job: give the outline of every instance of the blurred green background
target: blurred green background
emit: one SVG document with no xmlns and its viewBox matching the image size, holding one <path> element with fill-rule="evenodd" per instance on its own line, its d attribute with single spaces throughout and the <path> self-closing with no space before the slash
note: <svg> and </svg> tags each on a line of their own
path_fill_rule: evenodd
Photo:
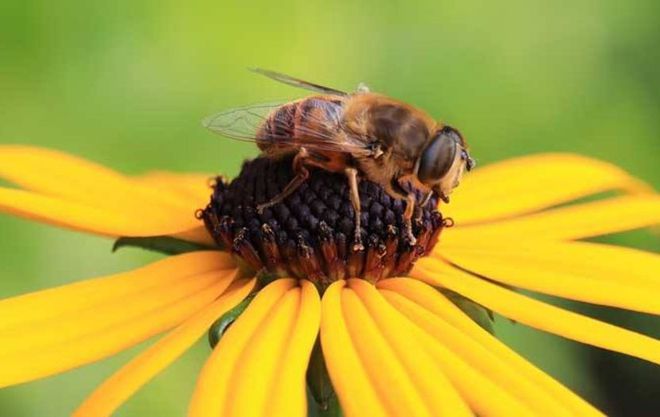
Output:
<svg viewBox="0 0 660 417">
<path fill-rule="evenodd" d="M 228 141 L 204 131 L 199 122 L 203 116 L 227 108 L 254 102 L 294 98 L 303 93 L 247 72 L 245 67 L 262 66 L 342 89 L 351 89 L 364 80 L 374 90 L 408 101 L 461 129 L 480 164 L 535 152 L 568 150 L 614 162 L 656 186 L 660 185 L 660 24 L 660 1 L 583 1 L 421 2 L 338 1 L 252 2 L 121 0 L 106 2 L 26 0 L 3 0 L 0 5 L 0 143 L 21 143 L 46 146 L 68 151 L 133 174 L 153 169 L 235 174 L 243 159 L 257 154 L 253 145 Z M 2 216 L 0 220 L 0 297 L 137 267 L 155 256 L 131 249 L 110 255 L 111 242 Z M 498 319 L 498 333 L 521 352 L 612 415 L 656 415 L 660 405 L 652 393 L 660 385 L 658 368 L 569 342 Z M 137 348 L 120 356 L 46 380 L 0 391 L 0 416 L 65 416 L 105 377 L 136 353 Z M 209 349 L 202 341 L 192 351 L 134 397 L 117 415 L 183 416 L 198 371 Z M 575 305 L 580 310 L 602 315 L 660 338 L 658 319 Z M 658 242 L 648 232 L 639 232 L 604 240 L 658 251 Z"/>
</svg>

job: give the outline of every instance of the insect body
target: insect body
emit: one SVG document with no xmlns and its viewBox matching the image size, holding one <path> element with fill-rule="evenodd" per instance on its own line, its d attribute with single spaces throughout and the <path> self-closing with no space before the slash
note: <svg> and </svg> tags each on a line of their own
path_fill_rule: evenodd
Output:
<svg viewBox="0 0 660 417">
<path fill-rule="evenodd" d="M 416 204 L 427 204 L 433 192 L 448 204 L 448 196 L 458 184 L 464 171 L 472 168 L 474 164 L 468 153 L 466 142 L 457 130 L 434 120 L 424 112 L 400 101 L 370 91 L 363 87 L 350 94 L 265 70 L 255 70 L 265 75 L 288 84 L 313 90 L 322 94 L 279 105 L 257 105 L 223 112 L 205 119 L 204 125 L 213 131 L 232 138 L 256 142 L 265 155 L 274 159 L 295 154 L 293 161 L 295 176 L 280 194 L 256 207 L 261 210 L 281 202 L 309 177 L 309 167 L 315 167 L 334 172 L 344 173 L 348 179 L 355 216 L 354 249 L 362 249 L 360 233 L 360 202 L 357 185 L 361 177 L 380 185 L 393 197 L 407 201 L 404 215 L 407 236 L 411 245 L 415 243 L 411 223 Z M 421 202 L 416 201 L 416 196 L 401 185 L 409 181 L 414 187 L 427 191 L 427 197 Z"/>
</svg>

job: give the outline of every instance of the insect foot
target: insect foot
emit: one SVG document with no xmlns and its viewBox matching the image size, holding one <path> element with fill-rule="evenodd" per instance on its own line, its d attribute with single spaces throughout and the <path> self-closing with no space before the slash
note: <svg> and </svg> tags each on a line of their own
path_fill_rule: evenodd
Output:
<svg viewBox="0 0 660 417">
<path fill-rule="evenodd" d="M 418 258 L 430 252 L 437 242 L 445 222 L 437 208 L 438 198 L 433 195 L 429 204 L 419 208 L 420 212 L 410 224 L 404 218 L 405 202 L 391 197 L 378 184 L 365 180 L 360 181 L 358 188 L 360 201 L 360 230 L 356 233 L 355 218 L 350 189 L 345 176 L 320 169 L 312 169 L 307 180 L 283 200 L 266 207 L 259 206 L 279 195 L 295 175 L 290 158 L 277 160 L 261 157 L 244 163 L 240 175 L 230 182 L 217 178 L 208 206 L 200 214 L 209 232 L 218 244 L 231 249 L 246 265 L 270 274 L 310 279 L 323 288 L 336 280 L 347 278 L 362 278 L 374 282 L 387 277 L 403 275 L 410 270 Z M 420 189 L 418 198 L 424 197 Z"/>
</svg>

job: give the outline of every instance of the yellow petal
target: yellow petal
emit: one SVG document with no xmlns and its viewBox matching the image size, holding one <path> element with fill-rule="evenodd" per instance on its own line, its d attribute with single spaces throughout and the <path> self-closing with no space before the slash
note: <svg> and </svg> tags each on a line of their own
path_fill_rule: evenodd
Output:
<svg viewBox="0 0 660 417">
<path fill-rule="evenodd" d="M 298 336 L 293 332 L 296 319 L 305 313 L 300 310 L 301 305 L 300 301 L 301 291 L 297 287 L 288 291 L 274 307 L 265 322 L 261 324 L 242 353 L 230 379 L 230 384 L 225 388 L 227 401 L 222 416 L 247 417 L 258 417 L 269 415 L 281 417 L 292 416 L 304 417 L 306 413 L 305 382 L 303 373 L 293 386 L 286 387 L 289 391 L 280 387 L 279 392 L 284 394 L 286 398 L 274 399 L 275 387 L 280 384 L 279 373 L 289 364 L 281 362 L 284 357 L 294 361 L 294 367 L 299 369 L 307 364 L 314 340 L 314 332 L 310 340 L 308 353 L 301 358 L 291 358 L 286 351 L 288 341 Z M 292 404 L 286 404 L 288 398 L 294 399 Z M 276 405 L 276 409 L 271 409 L 271 404 Z M 288 410 L 294 414 L 287 414 Z"/>
<path fill-rule="evenodd" d="M 321 303 L 317 289 L 311 282 L 304 280 L 301 284 L 301 300 L 297 320 L 284 353 L 279 359 L 277 375 L 274 385 L 271 385 L 270 396 L 272 400 L 267 405 L 268 415 L 294 417 L 307 415 L 306 384 L 306 371 L 313 346 L 319 331 L 321 315 Z"/>
<path fill-rule="evenodd" d="M 190 211 L 190 207 L 180 196 L 165 189 L 158 189 L 152 186 L 147 186 L 100 165 L 57 151 L 41 148 L 17 145 L 1 145 L 0 150 L 0 177 L 43 195 L 61 198 L 66 201 L 76 202 L 114 211 L 127 207 L 146 213 L 148 209 L 158 208 L 165 211 L 172 209 Z M 152 215 L 158 216 L 158 212 Z"/>
<path fill-rule="evenodd" d="M 514 286 L 571 299 L 660 315 L 660 256 L 626 248 L 579 242 L 555 243 L 539 242 L 531 245 L 500 246 L 487 248 L 477 246 L 469 247 L 459 247 L 445 246 L 441 248 L 442 257 L 462 268 L 495 281 Z"/>
<path fill-rule="evenodd" d="M 272 310 L 268 322 L 258 328 L 239 359 L 240 366 L 236 367 L 231 378 L 231 383 L 226 389 L 229 400 L 226 404 L 222 415 L 229 416 L 262 416 L 267 413 L 270 396 L 270 390 L 274 385 L 279 360 L 284 351 L 287 339 L 293 336 L 291 331 L 295 317 L 301 313 L 296 309 L 300 303 L 300 292 L 297 288 L 287 292 Z M 292 390 L 299 390 L 300 387 L 291 387 Z"/>
<path fill-rule="evenodd" d="M 363 280 L 356 279 L 347 281 L 351 290 L 344 290 L 342 297 L 345 313 L 352 318 L 348 323 L 349 333 L 353 328 L 352 337 L 377 388 L 382 393 L 381 397 L 391 399 L 388 405 L 391 415 L 408 416 L 439 415 L 470 416 L 471 412 L 433 359 L 416 337 L 412 326 L 385 301 L 372 285 Z"/>
<path fill-rule="evenodd" d="M 169 257 L 146 266 L 129 272 L 86 280 L 58 287 L 0 300 L 0 331 L 19 326 L 25 329 L 42 321 L 85 310 L 92 310 L 100 305 L 112 305 L 123 300 L 127 297 L 134 297 L 158 288 L 164 288 L 185 281 L 194 280 L 197 276 L 214 271 L 229 270 L 237 267 L 229 254 L 215 251 L 199 251 Z M 230 273 L 230 271 L 218 272 L 218 280 Z"/>
<path fill-rule="evenodd" d="M 346 323 L 354 346 L 369 376 L 371 383 L 376 389 L 387 410 L 388 416 L 399 417 L 413 415 L 422 417 L 430 416 L 431 410 L 427 408 L 413 382 L 394 353 L 374 327 L 374 323 L 369 321 L 369 317 L 354 292 L 344 289 L 341 295 L 342 308 L 345 316 L 350 318 Z"/>
<path fill-rule="evenodd" d="M 458 225 L 462 225 L 512 217 L 546 208 L 586 196 L 616 189 L 634 193 L 650 191 L 648 187 L 619 168 L 609 163 L 571 154 L 540 154 L 508 160 L 477 169 L 464 177 L 461 185 L 455 191 L 450 204 L 441 206 L 443 214 L 454 218 Z"/>
<path fill-rule="evenodd" d="M 410 275 L 432 285 L 445 287 L 475 301 L 483 306 L 524 324 L 574 340 L 637 357 L 660 364 L 660 342 L 652 338 L 541 302 L 458 270 L 438 260 L 426 258 L 417 263 Z"/>
<path fill-rule="evenodd" d="M 209 203 L 212 190 L 210 183 L 214 180 L 213 176 L 205 174 L 185 173 L 176 173 L 160 171 L 153 171 L 135 179 L 144 183 L 157 188 L 166 188 L 171 192 L 179 194 L 183 200 L 187 201 L 188 206 L 203 209 Z M 214 244 L 208 232 L 204 225 L 198 225 L 190 229 L 168 234 L 181 239 L 206 244 Z"/>
<path fill-rule="evenodd" d="M 135 179 L 141 182 L 157 189 L 166 189 L 173 193 L 180 195 L 182 200 L 189 201 L 202 209 L 209 201 L 212 191 L 210 182 L 213 178 L 212 175 L 189 173 L 177 173 L 161 171 L 153 171 Z"/>
<path fill-rule="evenodd" d="M 174 327 L 214 300 L 226 286 L 222 281 L 179 300 L 150 311 L 143 315 L 121 323 L 116 323 L 108 327 L 92 329 L 82 336 L 39 349 L 31 348 L 6 354 L 0 353 L 0 365 L 2 369 L 0 376 L 0 387 L 29 381 L 51 375 L 102 359 L 143 341 L 152 336 Z M 29 329 L 33 332 L 39 332 L 44 329 Z"/>
<path fill-rule="evenodd" d="M 429 334 L 441 341 L 494 382 L 545 415 L 562 415 L 564 406 L 575 416 L 601 416 L 601 414 L 582 399 L 527 361 L 478 325 L 468 317 L 455 305 L 433 288 L 417 280 L 406 278 L 381 280 L 377 286 L 383 291 L 388 292 L 388 300 L 396 301 L 395 306 Z M 401 302 L 401 297 L 405 297 L 409 303 Z"/>
<path fill-rule="evenodd" d="M 194 198 L 171 187 L 158 186 L 156 182 L 142 181 L 125 176 L 96 164 L 56 151 L 24 146 L 0 145 L 0 178 L 13 182 L 26 190 L 19 190 L 4 188 L 0 189 L 0 211 L 62 227 L 114 237 L 119 236 L 139 236 L 174 235 L 183 238 L 190 238 L 199 243 L 212 243 L 208 234 L 189 234 L 189 230 L 199 227 L 201 223 L 194 215 L 196 210 L 205 206 L 207 201 L 200 199 L 198 191 Z M 207 200 L 210 194 L 207 189 Z"/>
<path fill-rule="evenodd" d="M 121 299 L 114 299 L 87 309 L 76 311 L 29 323 L 30 328 L 26 329 L 24 325 L 11 327 L 0 332 L 0 340 L 6 341 L 0 348 L 0 357 L 30 351 L 39 351 L 54 345 L 69 344 L 86 337 L 102 329 L 116 327 L 137 317 L 141 317 L 153 311 L 181 301 L 222 281 L 226 287 L 231 281 L 231 277 L 225 276 L 219 281 L 217 271 L 212 271 L 175 284 L 163 285 L 152 288 L 147 291 L 130 294 Z M 220 293 L 225 289 L 221 288 Z"/>
<path fill-rule="evenodd" d="M 95 417 L 109 416 L 131 396 L 152 378 L 168 366 L 196 342 L 212 324 L 219 317 L 238 303 L 247 295 L 254 286 L 255 279 L 247 281 L 238 281 L 223 295 L 179 326 L 163 338 L 133 359 L 100 385 L 80 406 L 72 415 L 76 417 L 82 417 L 86 416 Z"/>
<path fill-rule="evenodd" d="M 210 356 L 201 372 L 194 392 L 189 411 L 190 417 L 223 416 L 230 416 L 230 407 L 248 406 L 251 401 L 262 403 L 262 398 L 230 396 L 238 382 L 238 371 L 248 372 L 243 368 L 248 367 L 253 372 L 255 364 L 266 367 L 283 351 L 282 340 L 288 337 L 298 308 L 299 290 L 291 291 L 297 285 L 293 279 L 278 279 L 261 290 L 246 310 L 224 335 Z M 255 343 L 263 346 L 264 340 L 276 343 L 259 353 L 265 357 L 249 357 L 256 364 L 244 363 L 245 354 Z M 263 381 L 253 380 L 256 389 L 263 395 Z"/>
<path fill-rule="evenodd" d="M 532 381 L 520 376 L 486 349 L 440 319 L 407 300 L 395 292 L 384 290 L 388 299 L 400 311 L 424 330 L 427 335 L 436 339 L 436 344 L 440 342 L 462 357 L 473 367 L 481 372 L 482 378 L 488 378 L 502 391 L 516 397 L 518 401 L 525 404 L 541 415 L 566 416 L 570 415 L 567 410 L 549 396 L 545 391 L 534 385 Z M 473 396 L 477 393 L 470 389 L 470 384 L 467 384 L 462 391 L 468 396 Z M 474 407 L 483 407 L 489 405 L 485 402 Z M 472 403 L 479 402 L 479 398 L 473 398 Z M 446 362 L 443 366 L 449 366 Z"/>
<path fill-rule="evenodd" d="M 439 328 L 433 328 L 428 332 L 424 330 L 424 324 L 429 328 L 429 323 L 424 323 L 424 320 L 430 321 L 436 318 L 421 317 L 424 313 L 431 315 L 420 307 L 393 291 L 381 290 L 380 292 L 387 301 L 410 320 L 414 325 L 414 336 L 418 342 L 431 356 L 436 364 L 446 375 L 472 409 L 480 416 L 526 416 L 535 415 L 524 403 L 524 398 L 518 401 L 519 390 L 512 389 L 504 383 L 502 387 L 497 385 L 497 378 L 502 378 L 509 383 L 509 379 L 504 373 L 495 373 L 492 377 L 496 382 L 491 381 L 487 373 L 482 374 L 475 365 L 470 363 L 468 358 L 463 358 L 451 350 L 452 343 L 446 341 L 452 337 L 451 332 L 461 334 L 451 327 L 449 332 L 444 332 Z M 555 416 L 570 415 L 565 411 L 557 408 L 553 409 L 549 408 L 541 409 L 542 403 L 536 401 L 530 405 L 543 411 L 548 415 L 553 410 Z M 488 355 L 477 357 L 478 361 L 492 361 L 498 359 Z M 511 389 L 510 394 L 506 389 Z"/>
<path fill-rule="evenodd" d="M 346 282 L 341 280 L 329 285 L 324 294 L 322 300 L 321 330 L 320 334 L 323 353 L 331 380 L 340 402 L 343 411 L 346 417 L 359 417 L 363 416 L 378 417 L 385 417 L 390 416 L 385 408 L 384 402 L 380 399 L 352 340 L 347 327 L 347 321 L 342 310 L 341 299 L 341 294 Z"/>
<path fill-rule="evenodd" d="M 577 239 L 619 232 L 660 224 L 660 195 L 652 194 L 646 194 L 637 196 L 623 196 L 594 202 L 559 208 L 510 220 L 451 229 L 443 235 L 444 242 L 455 244 L 467 244 L 471 242 L 486 241 L 490 240 L 494 242 L 515 241 L 522 238 L 529 239 Z"/>
<path fill-rule="evenodd" d="M 0 346 L 0 386 L 16 384 L 58 373 L 108 356 L 142 341 L 151 336 L 176 325 L 219 295 L 231 280 L 231 270 L 219 269 L 233 264 L 228 256 L 212 252 L 198 252 L 172 257 L 132 272 L 99 278 L 0 301 L 0 314 L 4 317 L 0 326 L 0 338 L 4 341 Z"/>
<path fill-rule="evenodd" d="M 173 217 L 166 219 L 144 215 L 139 212 L 130 212 L 125 209 L 114 211 L 42 195 L 31 192 L 0 187 L 0 212 L 4 212 L 31 220 L 47 223 L 55 226 L 112 237 L 127 236 L 139 237 L 144 236 L 167 235 L 187 236 L 188 230 L 199 228 L 199 221 L 192 215 Z M 206 237 L 200 233 L 195 233 L 196 242 L 207 243 L 211 240 L 206 232 Z"/>
</svg>

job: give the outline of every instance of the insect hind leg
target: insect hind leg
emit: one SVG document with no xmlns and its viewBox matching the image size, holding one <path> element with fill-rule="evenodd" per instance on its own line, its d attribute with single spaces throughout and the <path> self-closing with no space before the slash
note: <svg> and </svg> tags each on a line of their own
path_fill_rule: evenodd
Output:
<svg viewBox="0 0 660 417">
<path fill-rule="evenodd" d="M 352 204 L 354 211 L 354 225 L 355 229 L 354 234 L 354 241 L 353 250 L 358 251 L 365 250 L 361 240 L 361 206 L 358 185 L 359 178 L 358 177 L 358 172 L 356 168 L 346 168 L 344 171 L 349 183 L 349 191 Z"/>
<path fill-rule="evenodd" d="M 415 193 L 406 191 L 399 182 L 398 178 L 393 177 L 385 187 L 386 192 L 391 196 L 395 198 L 401 199 L 406 201 L 406 205 L 404 213 L 403 213 L 405 232 L 408 243 L 413 247 L 416 243 L 416 239 L 413 233 L 412 226 L 412 219 L 416 205 L 416 198 Z"/>
<path fill-rule="evenodd" d="M 281 192 L 270 200 L 256 206 L 257 211 L 260 215 L 265 209 L 280 203 L 298 189 L 310 176 L 309 170 L 305 166 L 305 162 L 309 155 L 306 149 L 302 147 L 293 159 L 293 168 L 295 175 L 293 179 L 289 182 Z"/>
</svg>

